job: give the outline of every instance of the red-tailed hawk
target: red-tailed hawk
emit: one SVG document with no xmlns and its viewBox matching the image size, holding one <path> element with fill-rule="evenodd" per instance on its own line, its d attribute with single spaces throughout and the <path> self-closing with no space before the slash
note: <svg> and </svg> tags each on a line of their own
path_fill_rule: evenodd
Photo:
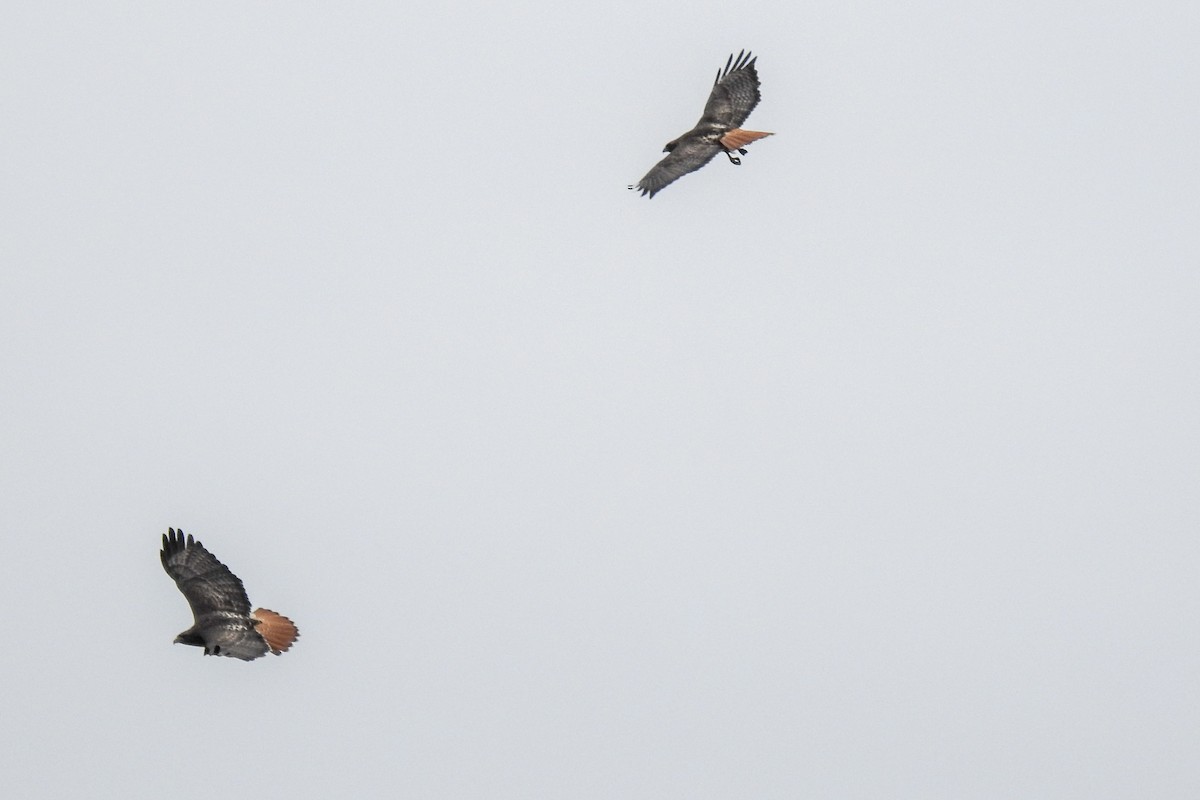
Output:
<svg viewBox="0 0 1200 800">
<path fill-rule="evenodd" d="M 718 70 L 713 88 L 702 116 L 694 128 L 666 145 L 663 150 L 669 154 L 651 169 L 636 186 L 629 187 L 651 197 L 679 178 L 704 166 L 720 152 L 724 152 L 734 165 L 740 165 L 740 159 L 733 155 L 734 151 L 746 156 L 745 146 L 772 133 L 739 129 L 760 100 L 759 83 L 755 65 L 756 59 L 743 50 L 735 58 L 732 54 L 723 70 Z"/>
<path fill-rule="evenodd" d="M 204 654 L 227 656 L 249 661 L 271 652 L 278 655 L 290 648 L 300 634 L 291 620 L 270 610 L 260 608 L 252 610 L 242 582 L 223 564 L 189 534 L 185 541 L 183 531 L 171 528 L 163 537 L 161 560 L 167 573 L 176 583 L 190 605 L 195 621 L 193 626 L 176 637 L 175 643 L 204 647 Z"/>
</svg>

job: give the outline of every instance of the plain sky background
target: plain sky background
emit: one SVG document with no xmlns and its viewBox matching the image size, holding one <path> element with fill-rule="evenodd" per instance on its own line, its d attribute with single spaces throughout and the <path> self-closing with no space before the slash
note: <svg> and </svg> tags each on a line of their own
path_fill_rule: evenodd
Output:
<svg viewBox="0 0 1200 800">
<path fill-rule="evenodd" d="M 1192 2 L 947 2 L 529 3 L 24 3 L 7 8 L 0 32 L 0 609 L 0 774 L 9 797 L 570 798 L 1194 798 L 1200 795 L 1200 6 Z M 290 653 L 246 664 L 171 643 L 191 614 L 158 562 L 160 536 L 170 524 L 194 534 L 245 581 L 252 601 L 296 619 L 303 636 Z M 626 191 L 699 116 L 717 68 L 743 46 L 758 54 L 763 98 L 747 127 L 775 131 L 734 168 L 721 158 L 648 200 Z"/>
</svg>

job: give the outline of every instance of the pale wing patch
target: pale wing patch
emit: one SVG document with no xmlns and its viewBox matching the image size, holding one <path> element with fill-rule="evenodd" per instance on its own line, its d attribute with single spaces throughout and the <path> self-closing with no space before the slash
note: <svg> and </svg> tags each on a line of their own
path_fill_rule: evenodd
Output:
<svg viewBox="0 0 1200 800">
<path fill-rule="evenodd" d="M 266 641 L 272 652 L 277 655 L 288 650 L 299 636 L 298 630 L 291 620 L 271 610 L 260 608 L 254 611 L 251 616 L 258 622 L 257 631 Z"/>
<path fill-rule="evenodd" d="M 735 128 L 723 135 L 719 141 L 724 148 L 731 151 L 744 147 L 750 143 L 766 137 L 774 134 L 773 133 L 744 130 Z"/>
</svg>

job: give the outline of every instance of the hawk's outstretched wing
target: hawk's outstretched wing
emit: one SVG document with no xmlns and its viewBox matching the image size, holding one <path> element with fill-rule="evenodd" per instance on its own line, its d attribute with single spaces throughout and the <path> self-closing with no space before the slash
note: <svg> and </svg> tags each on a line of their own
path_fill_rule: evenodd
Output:
<svg viewBox="0 0 1200 800">
<path fill-rule="evenodd" d="M 724 70 L 718 70 L 713 89 L 697 127 L 716 124 L 726 128 L 736 128 L 741 126 L 761 99 L 759 88 L 760 83 L 756 70 L 756 57 L 742 50 L 735 59 L 731 54 Z"/>
<path fill-rule="evenodd" d="M 222 563 L 189 534 L 185 538 L 182 530 L 177 532 L 172 528 L 163 536 L 162 563 L 168 575 L 172 577 L 187 600 L 197 623 L 215 616 L 249 616 L 251 608 L 243 583 Z"/>
<path fill-rule="evenodd" d="M 699 169 L 713 159 L 722 150 L 720 146 L 703 140 L 698 137 L 685 134 L 666 157 L 661 160 L 641 179 L 635 188 L 644 196 L 648 194 L 651 198 L 668 185 L 684 175 Z"/>
<path fill-rule="evenodd" d="M 194 616 L 195 625 L 176 638 L 177 642 L 204 647 L 206 654 L 223 655 L 250 661 L 270 652 L 278 654 L 289 649 L 299 634 L 291 620 L 265 608 L 252 611 L 243 583 L 230 570 L 191 536 L 171 528 L 163 537 L 163 546 L 160 556 L 164 568 L 186 598 Z"/>
</svg>

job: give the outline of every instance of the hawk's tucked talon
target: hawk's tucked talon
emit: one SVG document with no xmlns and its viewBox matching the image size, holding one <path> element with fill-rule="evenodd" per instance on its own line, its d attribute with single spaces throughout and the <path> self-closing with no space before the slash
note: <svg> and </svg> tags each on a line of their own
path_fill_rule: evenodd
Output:
<svg viewBox="0 0 1200 800">
<path fill-rule="evenodd" d="M 726 154 L 730 161 L 734 165 L 741 165 L 741 159 L 735 156 L 730 152 L 726 150 Z"/>
</svg>

